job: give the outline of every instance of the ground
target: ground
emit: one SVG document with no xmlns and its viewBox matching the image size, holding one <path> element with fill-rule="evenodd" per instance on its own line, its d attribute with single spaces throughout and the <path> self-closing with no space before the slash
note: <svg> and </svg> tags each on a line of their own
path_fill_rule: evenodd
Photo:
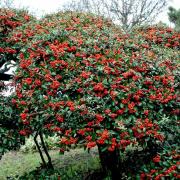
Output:
<svg viewBox="0 0 180 180">
<path fill-rule="evenodd" d="M 79 179 L 80 176 L 85 176 L 96 170 L 100 169 L 100 166 L 98 156 L 97 149 L 93 150 L 89 153 L 88 152 L 83 150 L 84 149 L 75 149 L 65 153 L 64 155 L 60 155 L 58 150 L 52 150 L 51 149 L 50 154 L 52 158 L 54 166 L 55 164 L 55 169 L 59 170 L 62 174 L 61 179 L 66 179 L 71 178 L 71 176 L 76 179 Z M 0 180 L 4 180 L 8 177 L 15 177 L 19 175 L 20 176 L 25 175 L 23 174 L 31 172 L 36 169 L 35 168 L 40 166 L 41 159 L 40 158 L 39 154 L 36 152 L 23 153 L 21 152 L 7 152 L 3 157 L 0 162 Z M 77 173 L 77 178 L 75 178 L 75 177 Z"/>
</svg>

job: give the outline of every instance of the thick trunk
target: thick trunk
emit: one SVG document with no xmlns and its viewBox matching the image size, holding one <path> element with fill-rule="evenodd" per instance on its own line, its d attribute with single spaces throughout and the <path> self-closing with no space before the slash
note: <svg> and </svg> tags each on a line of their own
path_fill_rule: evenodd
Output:
<svg viewBox="0 0 180 180">
<path fill-rule="evenodd" d="M 102 147 L 100 146 L 98 146 L 99 154 L 100 159 L 103 171 L 106 175 L 108 175 L 110 171 L 112 179 L 113 180 L 120 180 L 122 176 L 122 174 L 120 162 L 120 157 L 118 149 L 116 149 L 112 152 L 110 152 L 106 150 L 107 151 L 102 151 Z"/>
</svg>

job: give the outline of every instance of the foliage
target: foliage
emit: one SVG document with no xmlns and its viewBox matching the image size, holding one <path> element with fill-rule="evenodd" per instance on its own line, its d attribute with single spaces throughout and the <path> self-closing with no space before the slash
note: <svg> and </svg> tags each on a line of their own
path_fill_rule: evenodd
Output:
<svg viewBox="0 0 180 180">
<path fill-rule="evenodd" d="M 178 30 L 180 30 L 180 9 L 176 10 L 175 8 L 171 7 L 169 7 L 169 11 L 168 14 L 170 22 L 174 23 L 175 24 L 175 28 Z"/>
<path fill-rule="evenodd" d="M 121 32 L 108 34 L 111 29 L 106 27 L 102 20 L 86 15 L 76 14 L 76 18 L 70 14 L 66 13 L 66 22 L 62 19 L 53 19 L 53 28 L 57 22 L 62 23 L 62 27 L 51 33 L 44 34 L 36 37 L 31 41 L 32 45 L 25 51 L 20 54 L 20 65 L 18 73 L 16 77 L 18 83 L 16 88 L 17 98 L 14 102 L 21 112 L 21 120 L 25 127 L 32 131 L 37 130 L 40 128 L 44 131 L 49 130 L 62 132 L 61 131 L 67 130 L 67 136 L 73 134 L 80 138 L 90 135 L 94 141 L 100 139 L 103 131 L 106 136 L 107 144 L 111 144 L 111 138 L 117 137 L 126 130 L 128 131 L 127 139 L 133 139 L 130 143 L 135 142 L 143 137 L 143 142 L 148 137 L 138 133 L 141 124 L 145 124 L 145 132 L 149 130 L 153 131 L 149 135 L 156 139 L 163 140 L 159 133 L 158 120 L 161 115 L 170 113 L 176 105 L 176 85 L 177 77 L 176 62 L 174 56 L 171 62 L 167 62 L 166 55 L 162 55 L 164 59 L 159 54 L 157 44 L 165 44 L 168 37 L 162 38 L 157 42 L 153 40 L 148 41 L 145 35 L 140 33 L 134 40 L 134 35 L 130 36 L 122 34 Z M 74 27 L 64 29 L 63 26 L 70 25 L 74 22 Z M 158 31 L 154 30 L 153 38 L 158 38 Z M 168 36 L 174 33 L 175 38 L 177 34 L 167 29 Z M 175 39 L 175 43 L 171 46 L 176 48 L 179 44 Z M 87 21 L 90 25 L 91 20 L 93 22 L 92 26 L 87 27 Z M 86 143 L 91 142 L 91 140 L 86 140 Z M 76 138 L 71 142 L 77 142 Z M 92 29 L 96 27 L 96 32 Z M 56 125 L 60 128 L 56 130 Z M 158 102 L 159 107 L 155 106 Z M 68 131 L 71 127 L 72 132 Z M 149 59 L 153 57 L 154 61 Z"/>
<path fill-rule="evenodd" d="M 19 123 L 24 127 L 18 132 L 23 136 L 28 136 L 40 131 L 47 135 L 51 135 L 56 134 L 62 138 L 59 144 L 61 153 L 69 149 L 68 146 L 79 144 L 84 144 L 85 148 L 90 149 L 98 145 L 102 152 L 113 152 L 118 149 L 123 154 L 129 145 L 136 145 L 140 146 L 145 150 L 161 144 L 167 137 L 167 132 L 161 122 L 162 116 L 171 117 L 171 124 L 176 127 L 179 103 L 178 105 L 178 57 L 179 33 L 176 32 L 169 28 L 157 27 L 149 27 L 136 29 L 130 34 L 125 34 L 109 21 L 89 14 L 66 12 L 47 16 L 42 20 L 25 25 L 16 30 L 21 37 L 17 39 L 17 44 L 28 42 L 21 51 L 19 58 L 20 62 L 16 78 L 16 97 L 13 102 L 21 113 Z M 14 31 L 10 39 L 15 39 L 16 31 Z"/>
<path fill-rule="evenodd" d="M 31 20 L 33 18 L 24 11 L 22 10 L 9 9 L 5 8 L 0 8 L 1 19 L 0 22 L 0 39 L 1 43 L 0 52 L 0 76 L 1 76 L 0 80 L 7 80 L 11 79 L 13 77 L 3 73 L 8 71 L 13 65 L 11 61 L 12 60 L 16 61 L 17 57 L 17 50 L 12 48 L 12 44 L 8 42 L 9 38 L 8 37 L 9 33 L 19 26 Z M 5 97 L 2 95 L 2 91 L 7 89 L 7 87 L 4 83 L 3 81 L 0 81 L 0 145 L 1 143 L 0 152 L 0 159 L 4 152 L 5 152 L 9 150 L 15 149 L 19 147 L 21 143 L 23 143 L 24 139 L 23 137 L 19 135 L 18 130 L 20 127 L 18 124 L 18 113 L 16 108 L 12 105 L 11 101 L 12 97 Z"/>
<path fill-rule="evenodd" d="M 166 48 L 176 49 L 175 50 L 174 54 L 175 53 L 179 52 L 177 51 L 180 44 L 179 43 L 179 32 L 167 27 L 163 26 L 141 26 L 134 30 L 136 34 L 137 33 L 140 33 L 147 42 L 151 45 L 152 44 L 157 45 L 159 46 L 158 47 L 162 47 L 165 50 L 170 50 Z M 157 48 L 157 46 L 155 46 L 151 48 L 156 48 L 156 53 L 158 49 L 159 50 L 159 48 Z M 167 56 L 170 54 L 168 53 L 162 55 Z M 177 54 L 175 58 L 176 60 L 177 58 Z M 162 49 L 160 49 L 161 50 L 162 52 Z M 172 61 L 174 61 L 173 59 Z M 175 66 L 174 68 L 176 68 Z"/>
<path fill-rule="evenodd" d="M 18 49 L 13 48 L 13 46 L 12 42 L 9 42 L 9 38 L 8 37 L 9 33 L 13 31 L 16 28 L 34 19 L 31 15 L 29 15 L 27 11 L 23 10 L 19 10 L 6 8 L 0 8 L 1 19 L 0 24 L 0 39 L 1 43 L 0 52 L 0 69 L 6 62 L 6 66 L 3 69 L 0 70 L 0 72 L 4 73 L 5 72 L 9 70 L 9 69 L 7 66 L 7 65 L 11 64 L 11 60 L 17 61 L 17 56 L 19 49 Z"/>
<path fill-rule="evenodd" d="M 11 97 L 6 97 L 0 96 L 0 145 L 1 143 L 0 150 L 0 160 L 4 153 L 10 150 L 14 150 L 19 148 L 22 143 L 24 143 L 24 137 L 20 136 L 20 135 L 18 132 L 21 127 L 19 126 L 18 121 L 18 115 L 16 110 L 12 105 L 10 101 L 11 101 Z"/>
<path fill-rule="evenodd" d="M 49 179 L 47 180 L 53 179 L 57 179 L 68 180 L 73 178 L 75 180 L 80 180 L 86 178 L 86 176 L 90 176 L 92 172 L 93 173 L 97 171 L 98 172 L 100 173 L 98 174 L 102 174 L 99 170 L 93 169 L 95 164 L 91 164 L 94 166 L 88 167 L 86 163 L 81 162 L 75 163 L 77 164 L 70 165 L 61 169 L 51 170 L 42 169 L 38 169 L 29 173 L 24 174 L 23 176 L 19 177 L 20 180 L 27 179 L 33 180 L 34 178 L 39 179 Z"/>
<path fill-rule="evenodd" d="M 12 134 L 18 137 L 12 143 L 18 143 L 20 134 L 23 140 L 25 137 L 41 135 L 52 136 L 56 135 L 59 139 L 58 147 L 60 147 L 60 152 L 63 153 L 78 144 L 82 144 L 88 150 L 98 145 L 101 162 L 103 164 L 102 157 L 104 153 L 107 157 L 115 154 L 115 160 L 119 159 L 118 154 L 124 155 L 129 155 L 128 151 L 131 147 L 136 149 L 140 148 L 142 153 L 144 152 L 149 153 L 148 158 L 157 155 L 158 146 L 167 145 L 166 141 L 175 134 L 178 138 L 177 117 L 179 113 L 178 91 L 179 75 L 178 57 L 179 49 L 179 33 L 170 28 L 154 26 L 155 27 L 140 27 L 135 29 L 129 34 L 124 33 L 109 20 L 98 17 L 91 14 L 72 12 L 60 12 L 60 13 L 49 15 L 38 21 L 30 17 L 23 14 L 22 22 L 32 20 L 23 24 L 16 21 L 12 23 L 14 16 L 4 16 L 8 21 L 2 21 L 4 28 L 7 23 L 9 28 L 5 28 L 1 31 L 1 40 L 5 40 L 3 46 L 0 50 L 5 62 L 13 58 L 16 60 L 19 65 L 15 79 L 16 91 L 16 95 L 12 100 L 12 104 L 1 103 L 7 110 L 3 110 L 2 123 L 6 117 L 11 122 L 13 117 L 17 126 L 16 133 Z M 12 149 L 8 140 L 9 145 L 3 144 L 3 149 Z M 112 160 L 110 166 L 116 166 Z M 11 129 L 12 122 L 7 126 Z M 19 113 L 20 118 L 15 119 Z M 170 131 L 171 127 L 176 131 Z M 9 139 L 9 131 L 6 135 Z M 13 110 L 9 111 L 11 105 Z M 170 145 L 174 144 L 174 139 Z M 127 168 L 130 165 L 125 164 Z M 7 47 L 10 48 L 7 52 Z"/>
<path fill-rule="evenodd" d="M 163 152 L 156 155 L 147 166 L 145 163 L 144 166 L 142 168 L 143 172 L 141 172 L 140 176 L 142 180 L 145 179 L 150 179 L 159 180 L 163 178 L 178 179 L 180 177 L 178 173 L 179 169 L 179 161 L 180 157 L 178 152 L 175 150 L 164 150 Z"/>
</svg>

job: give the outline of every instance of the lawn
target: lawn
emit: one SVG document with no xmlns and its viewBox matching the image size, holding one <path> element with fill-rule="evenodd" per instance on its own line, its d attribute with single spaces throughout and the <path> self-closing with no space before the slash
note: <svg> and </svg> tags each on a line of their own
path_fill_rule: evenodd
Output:
<svg viewBox="0 0 180 180">
<path fill-rule="evenodd" d="M 88 152 L 83 150 L 84 149 L 74 149 L 62 155 L 59 154 L 58 150 L 51 150 L 50 153 L 55 169 L 60 174 L 62 180 L 63 179 L 79 179 L 83 178 L 88 175 L 97 170 L 100 169 L 100 165 L 99 160 L 97 154 L 97 150 L 92 150 L 89 154 Z M 0 180 L 4 180 L 8 177 L 14 177 L 12 178 L 23 176 L 26 172 L 26 174 L 32 172 L 38 167 L 40 166 L 41 160 L 39 154 L 36 152 L 30 152 L 26 153 L 18 152 L 7 152 L 0 161 Z M 33 180 L 33 175 L 32 178 Z"/>
</svg>

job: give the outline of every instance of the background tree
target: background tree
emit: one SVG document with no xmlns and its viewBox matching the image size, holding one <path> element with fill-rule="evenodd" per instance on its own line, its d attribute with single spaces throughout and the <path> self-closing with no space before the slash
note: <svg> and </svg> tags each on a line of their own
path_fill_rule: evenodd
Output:
<svg viewBox="0 0 180 180">
<path fill-rule="evenodd" d="M 13 4 L 13 0 L 0 0 L 0 7 L 12 8 Z"/>
<path fill-rule="evenodd" d="M 129 30 L 136 26 L 148 23 L 152 23 L 156 19 L 157 15 L 161 13 L 166 6 L 168 2 L 168 0 L 81 0 L 77 1 L 71 0 L 70 3 L 65 4 L 64 8 L 67 10 L 83 11 L 92 13 L 110 18 L 120 24 L 124 30 Z"/>
<path fill-rule="evenodd" d="M 176 9 L 172 7 L 169 7 L 169 13 L 168 11 L 169 21 L 173 23 L 174 23 L 175 27 L 175 29 L 180 30 L 180 9 Z"/>
</svg>

